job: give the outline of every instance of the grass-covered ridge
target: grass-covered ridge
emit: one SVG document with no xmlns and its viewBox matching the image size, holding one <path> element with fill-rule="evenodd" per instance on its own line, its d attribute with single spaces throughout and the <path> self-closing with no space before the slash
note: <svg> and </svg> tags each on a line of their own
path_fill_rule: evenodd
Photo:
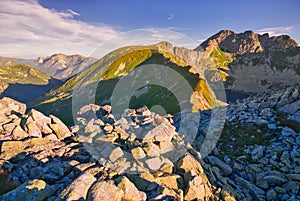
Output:
<svg viewBox="0 0 300 201">
<path fill-rule="evenodd" d="M 48 81 L 51 77 L 47 74 L 37 69 L 27 65 L 23 64 L 14 64 L 16 65 L 8 66 L 0 66 L 0 93 L 4 91 L 8 86 L 10 84 L 16 84 L 14 83 L 23 84 L 46 85 L 47 85 Z"/>
<path fill-rule="evenodd" d="M 191 71 L 192 66 L 189 66 L 187 61 L 172 52 L 168 43 L 161 43 L 151 46 L 133 46 L 120 48 L 108 54 L 80 73 L 72 77 L 59 87 L 51 91 L 41 98 L 33 102 L 31 105 L 46 113 L 52 113 L 62 118 L 65 122 L 70 124 L 72 120 L 70 115 L 72 111 L 72 89 L 85 87 L 80 97 L 82 97 L 82 102 L 90 98 L 100 105 L 109 104 L 114 88 L 122 76 L 125 76 L 134 69 L 142 65 L 151 64 L 157 64 L 170 67 L 179 73 L 190 85 L 203 99 L 206 103 L 202 105 L 195 101 L 191 104 L 199 104 L 194 108 L 201 109 L 209 109 L 213 107 L 221 105 L 219 101 L 214 101 L 216 97 L 203 77 L 195 72 Z M 169 92 L 157 86 L 149 86 L 149 90 L 146 94 L 142 94 L 139 98 L 132 98 L 129 106 L 135 108 L 145 104 L 150 107 L 159 104 L 165 108 L 167 113 L 173 113 L 178 112 L 177 101 L 175 97 Z M 97 83 L 97 92 L 95 97 L 93 97 L 92 89 Z M 192 94 L 190 96 L 188 102 L 192 100 Z"/>
</svg>

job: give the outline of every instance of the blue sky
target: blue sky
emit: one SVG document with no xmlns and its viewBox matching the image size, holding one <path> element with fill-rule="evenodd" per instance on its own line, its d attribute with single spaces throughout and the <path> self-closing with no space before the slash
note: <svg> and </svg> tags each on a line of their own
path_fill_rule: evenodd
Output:
<svg viewBox="0 0 300 201">
<path fill-rule="evenodd" d="M 0 42 L 3 46 L 0 50 L 0 56 L 23 57 L 31 58 L 48 55 L 55 53 L 77 54 L 89 55 L 96 44 L 100 44 L 122 33 L 136 29 L 147 28 L 161 28 L 171 30 L 186 35 L 198 44 L 205 39 L 223 29 L 229 29 L 239 33 L 248 30 L 252 30 L 257 33 L 267 32 L 273 35 L 288 34 L 298 42 L 300 42 L 300 1 L 292 0 L 256 1 L 258 0 L 246 1 L 229 0 L 225 1 L 184 1 L 166 0 L 162 1 L 154 0 L 150 1 L 134 0 L 121 1 L 97 0 L 75 0 L 71 1 L 63 0 L 0 0 Z"/>
</svg>

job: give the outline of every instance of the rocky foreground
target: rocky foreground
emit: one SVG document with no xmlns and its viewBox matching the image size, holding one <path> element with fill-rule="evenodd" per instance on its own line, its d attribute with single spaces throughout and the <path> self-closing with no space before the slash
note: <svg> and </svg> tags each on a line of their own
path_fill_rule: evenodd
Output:
<svg viewBox="0 0 300 201">
<path fill-rule="evenodd" d="M 198 135 L 192 147 L 186 148 L 184 144 L 184 138 L 181 134 L 177 133 L 176 122 L 170 115 L 162 116 L 153 113 L 145 107 L 135 110 L 126 110 L 122 115 L 112 115 L 110 106 L 86 105 L 78 113 L 78 125 L 69 129 L 59 119 L 52 115 L 48 117 L 35 110 L 31 110 L 25 114 L 26 106 L 11 99 L 5 98 L 0 100 L 1 143 L 0 166 L 0 174 L 5 175 L 8 180 L 0 181 L 5 188 L 1 189 L 0 200 L 136 200 L 291 200 L 300 200 L 300 132 L 299 127 L 300 119 L 300 91 L 298 85 L 284 90 L 250 97 L 228 107 L 225 127 L 222 135 L 216 147 L 208 157 L 201 159 L 197 151 L 202 138 L 205 134 L 202 128 L 199 128 Z"/>
</svg>

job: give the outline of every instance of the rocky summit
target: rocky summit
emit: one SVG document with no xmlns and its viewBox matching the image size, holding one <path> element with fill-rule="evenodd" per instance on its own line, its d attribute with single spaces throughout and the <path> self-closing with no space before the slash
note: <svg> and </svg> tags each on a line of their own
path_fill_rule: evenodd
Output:
<svg viewBox="0 0 300 201">
<path fill-rule="evenodd" d="M 56 117 L 52 115 L 48 117 L 37 111 L 32 109 L 26 112 L 26 105 L 8 98 L 0 99 L 1 115 L 1 131 L 0 178 L 5 186 L 1 191 L 0 200 L 181 200 L 284 200 L 295 201 L 300 199 L 300 129 L 299 125 L 300 99 L 300 87 L 296 85 L 286 89 L 272 92 L 268 92 L 249 97 L 227 106 L 226 121 L 222 134 L 213 151 L 205 158 L 201 157 L 199 146 L 205 136 L 203 128 L 209 121 L 210 116 L 207 111 L 200 113 L 202 120 L 201 127 L 193 143 L 186 145 L 183 134 L 179 133 L 177 117 L 170 115 L 161 116 L 150 111 L 146 106 L 136 109 L 127 109 L 121 114 L 113 114 L 111 106 L 107 105 L 101 106 L 93 104 L 83 106 L 77 114 L 77 125 L 69 128 Z"/>
</svg>

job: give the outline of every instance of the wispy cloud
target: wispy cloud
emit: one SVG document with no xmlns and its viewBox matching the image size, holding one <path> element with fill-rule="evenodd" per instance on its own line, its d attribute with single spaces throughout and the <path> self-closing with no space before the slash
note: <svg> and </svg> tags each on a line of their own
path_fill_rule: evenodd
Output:
<svg viewBox="0 0 300 201">
<path fill-rule="evenodd" d="M 87 55 L 98 45 L 115 36 L 119 33 L 114 27 L 103 24 L 92 25 L 75 19 L 76 16 L 80 16 L 80 14 L 73 10 L 69 9 L 63 12 L 45 8 L 40 5 L 37 0 L 28 0 L 24 1 L 18 0 L 12 0 L 8 1 L 0 1 L 0 25 L 1 29 L 0 34 L 0 42 L 1 46 L 0 51 L 0 56 L 33 58 L 39 56 L 47 55 L 59 52 L 69 54 L 73 54 L 77 53 Z"/>
<path fill-rule="evenodd" d="M 168 16 L 168 20 L 172 20 L 174 17 L 174 13 L 170 13 L 169 18 Z"/>
<path fill-rule="evenodd" d="M 274 36 L 285 34 L 289 34 L 292 30 L 293 28 L 292 26 L 289 26 L 285 27 L 269 27 L 258 30 L 256 31 L 260 34 L 266 33 L 270 33 L 268 34 Z"/>
</svg>

